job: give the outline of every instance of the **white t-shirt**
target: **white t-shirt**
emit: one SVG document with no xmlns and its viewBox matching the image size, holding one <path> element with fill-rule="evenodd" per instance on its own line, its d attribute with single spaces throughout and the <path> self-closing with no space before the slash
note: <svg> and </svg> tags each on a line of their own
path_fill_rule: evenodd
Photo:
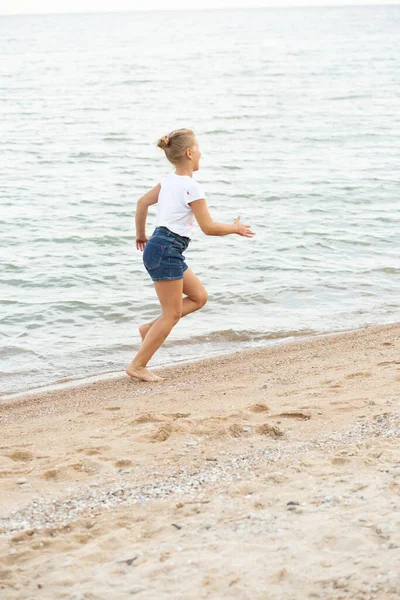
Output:
<svg viewBox="0 0 400 600">
<path fill-rule="evenodd" d="M 195 223 L 195 220 L 192 209 L 189 203 L 195 200 L 206 198 L 199 183 L 190 176 L 181 176 L 172 172 L 161 180 L 161 188 L 158 199 L 156 221 L 156 226 L 164 226 L 176 233 L 183 236 L 190 237 L 191 230 Z"/>
</svg>

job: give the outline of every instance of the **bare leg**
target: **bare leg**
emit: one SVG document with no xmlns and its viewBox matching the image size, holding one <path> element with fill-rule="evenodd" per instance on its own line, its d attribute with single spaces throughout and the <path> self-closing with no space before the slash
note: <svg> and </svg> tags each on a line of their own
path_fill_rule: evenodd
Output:
<svg viewBox="0 0 400 600">
<path fill-rule="evenodd" d="M 203 285 L 191 269 L 187 269 L 184 273 L 183 286 L 183 292 L 186 296 L 182 301 L 182 317 L 198 310 L 206 304 L 208 296 L 207 292 Z M 144 324 L 139 327 L 139 331 L 143 341 L 151 328 L 161 317 L 159 317 L 148 323 Z"/>
<path fill-rule="evenodd" d="M 182 299 L 182 317 L 201 308 L 201 306 L 195 304 L 190 298 L 186 297 Z M 153 325 L 160 319 L 162 315 L 152 321 L 148 323 L 144 324 L 139 327 L 139 332 L 142 338 L 142 342 L 144 340 L 147 334 Z"/>
<path fill-rule="evenodd" d="M 174 326 L 180 319 L 182 312 L 183 279 L 178 280 L 155 282 L 155 287 L 162 309 L 162 315 L 157 319 L 148 332 L 137 354 L 126 369 L 126 373 L 130 376 L 146 381 L 156 381 L 162 379 L 149 371 L 146 367 L 148 362 L 167 337 Z"/>
</svg>

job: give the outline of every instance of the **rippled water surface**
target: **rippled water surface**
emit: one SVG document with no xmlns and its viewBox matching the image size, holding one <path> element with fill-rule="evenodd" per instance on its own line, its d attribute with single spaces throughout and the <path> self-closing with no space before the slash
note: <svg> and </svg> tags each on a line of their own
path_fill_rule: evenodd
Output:
<svg viewBox="0 0 400 600">
<path fill-rule="evenodd" d="M 1 390 L 5 395 L 47 384 L 123 369 L 139 345 L 137 325 L 158 315 L 156 295 L 134 244 L 134 212 L 137 199 L 171 169 L 155 143 L 158 137 L 179 126 L 192 127 L 197 133 L 203 156 L 200 171 L 194 175 L 205 189 L 214 220 L 231 222 L 239 214 L 257 233 L 256 239 L 207 237 L 197 228 L 186 255 L 188 264 L 205 283 L 211 300 L 203 310 L 181 321 L 151 364 L 159 365 L 265 343 L 307 333 L 348 329 L 370 324 L 394 322 L 400 319 L 399 188 L 399 6 L 289 9 L 0 17 L 0 142 L 3 167 L 0 176 L 1 214 L 0 262 L 1 276 Z M 150 208 L 148 234 L 153 230 L 155 211 Z"/>
</svg>

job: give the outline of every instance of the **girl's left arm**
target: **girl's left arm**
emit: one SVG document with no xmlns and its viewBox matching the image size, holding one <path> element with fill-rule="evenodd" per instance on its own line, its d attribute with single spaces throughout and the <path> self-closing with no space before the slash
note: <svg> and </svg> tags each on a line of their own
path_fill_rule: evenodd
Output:
<svg viewBox="0 0 400 600">
<path fill-rule="evenodd" d="M 148 213 L 148 208 L 149 206 L 157 203 L 161 185 L 159 184 L 145 194 L 138 200 L 135 217 L 136 229 L 136 249 L 143 251 L 148 239 L 146 235 L 146 221 Z"/>
</svg>

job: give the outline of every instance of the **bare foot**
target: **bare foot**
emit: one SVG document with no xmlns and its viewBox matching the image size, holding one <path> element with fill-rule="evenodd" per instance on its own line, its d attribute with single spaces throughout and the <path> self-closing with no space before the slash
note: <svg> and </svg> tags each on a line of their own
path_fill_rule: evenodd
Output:
<svg viewBox="0 0 400 600">
<path fill-rule="evenodd" d="M 159 381 L 163 379 L 162 377 L 156 375 L 144 367 L 138 368 L 133 367 L 131 363 L 126 370 L 127 375 L 144 381 L 149 382 Z"/>
<path fill-rule="evenodd" d="M 139 332 L 143 342 L 148 332 L 152 325 L 153 324 L 144 324 L 139 327 Z"/>
</svg>

